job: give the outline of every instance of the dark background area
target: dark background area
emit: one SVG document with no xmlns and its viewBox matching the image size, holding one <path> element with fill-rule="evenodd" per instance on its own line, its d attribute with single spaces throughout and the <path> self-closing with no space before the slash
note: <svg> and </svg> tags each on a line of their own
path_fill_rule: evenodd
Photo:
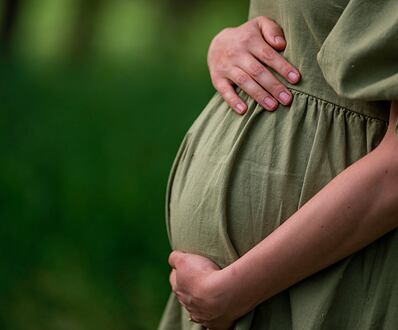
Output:
<svg viewBox="0 0 398 330">
<path fill-rule="evenodd" d="M 245 21 L 248 13 L 248 1 L 228 0 L 210 1 L 152 0 L 0 0 L 0 330 L 94 330 L 155 329 L 169 293 L 167 256 L 170 250 L 164 223 L 164 197 L 168 173 L 182 137 L 214 92 L 207 72 L 206 55 L 209 41 L 223 27 L 237 25 Z"/>
</svg>

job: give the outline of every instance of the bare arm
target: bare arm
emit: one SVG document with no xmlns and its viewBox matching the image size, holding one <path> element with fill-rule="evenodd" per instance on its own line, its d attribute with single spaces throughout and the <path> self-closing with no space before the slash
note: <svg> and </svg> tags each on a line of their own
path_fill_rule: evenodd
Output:
<svg viewBox="0 0 398 330">
<path fill-rule="evenodd" d="M 398 138 L 395 133 L 395 125 L 398 114 L 398 102 L 393 102 L 390 117 L 390 124 L 386 136 L 376 149 L 342 172 L 275 231 L 233 264 L 221 271 L 226 282 L 234 294 L 233 300 L 239 299 L 239 307 L 246 307 L 237 314 L 246 312 L 258 304 L 282 290 L 364 247 L 398 226 Z"/>
<path fill-rule="evenodd" d="M 201 259 L 190 259 L 192 255 L 173 252 L 170 258 L 174 271 L 171 281 L 175 292 L 182 293 L 180 299 L 195 318 L 210 329 L 223 329 L 229 327 L 231 322 L 252 309 L 258 304 L 301 280 L 357 251 L 398 226 L 398 138 L 395 132 L 395 126 L 398 116 L 398 101 L 394 101 L 391 108 L 389 128 L 381 144 L 373 151 L 343 171 L 269 236 L 235 262 L 222 270 L 216 270 Z M 192 263 L 202 263 L 202 272 L 196 277 L 192 271 Z M 210 313 L 216 308 L 218 313 Z M 190 281 L 184 281 L 188 275 Z"/>
</svg>

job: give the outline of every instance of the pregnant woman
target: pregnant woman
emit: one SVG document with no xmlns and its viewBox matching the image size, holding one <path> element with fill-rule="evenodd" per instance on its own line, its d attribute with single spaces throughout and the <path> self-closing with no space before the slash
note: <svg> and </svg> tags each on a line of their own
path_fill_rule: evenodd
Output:
<svg viewBox="0 0 398 330">
<path fill-rule="evenodd" d="M 179 150 L 170 175 L 167 194 L 167 227 L 173 251 L 169 259 L 172 269 L 170 280 L 173 291 L 159 326 L 160 330 L 199 329 L 256 329 L 279 330 L 357 329 L 361 330 L 398 329 L 398 104 L 398 0 L 251 0 L 250 23 L 270 21 L 259 16 L 266 15 L 280 25 L 285 34 L 286 48 L 282 39 L 269 40 L 269 35 L 278 30 L 271 24 L 263 24 L 261 32 L 269 45 L 282 52 L 285 62 L 268 48 L 252 49 L 252 39 L 242 38 L 238 46 L 254 56 L 229 69 L 225 67 L 225 74 L 212 77 L 220 94 L 216 94 L 188 131 Z M 271 72 L 286 78 L 288 89 L 272 80 Z M 231 82 L 241 87 L 238 97 L 231 88 Z M 297 71 L 288 62 L 296 66 L 303 79 L 297 84 Z M 220 44 L 222 38 L 216 38 L 210 50 Z M 230 107 L 245 115 L 237 115 Z"/>
</svg>

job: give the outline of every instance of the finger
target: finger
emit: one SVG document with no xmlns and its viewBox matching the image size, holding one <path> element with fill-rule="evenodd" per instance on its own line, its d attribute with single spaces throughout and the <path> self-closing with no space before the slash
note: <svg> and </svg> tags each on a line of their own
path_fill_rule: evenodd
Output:
<svg viewBox="0 0 398 330">
<path fill-rule="evenodd" d="M 254 99 L 267 110 L 272 111 L 276 109 L 279 103 L 267 92 L 261 87 L 246 73 L 241 69 L 236 67 L 230 71 L 228 78 L 236 84 L 250 96 Z"/>
<path fill-rule="evenodd" d="M 181 300 L 179 298 L 179 303 L 189 312 L 193 312 L 193 309 L 188 305 Z"/>
<path fill-rule="evenodd" d="M 205 322 L 204 321 L 198 317 L 194 315 L 191 313 L 189 316 L 189 320 L 192 322 L 200 324 Z"/>
<path fill-rule="evenodd" d="M 239 114 L 243 114 L 247 111 L 247 106 L 243 100 L 239 97 L 232 86 L 231 82 L 228 80 L 224 78 L 215 78 L 213 84 L 216 89 L 227 103 L 229 104 L 229 106 Z"/>
<path fill-rule="evenodd" d="M 276 99 L 281 103 L 285 105 L 290 104 L 292 99 L 292 95 L 290 91 L 261 63 L 255 58 L 251 56 L 247 56 L 241 60 L 240 68 L 247 73 L 258 82 L 261 87 L 272 95 Z"/>
<path fill-rule="evenodd" d="M 187 303 L 188 298 L 182 294 L 181 293 L 177 295 L 176 295 L 179 302 L 189 313 L 194 313 L 196 311 L 195 308 L 190 305 L 188 301 Z"/>
<path fill-rule="evenodd" d="M 188 311 L 190 312 L 190 309 L 188 305 L 187 307 L 187 305 L 184 299 L 183 300 L 183 296 L 180 292 L 175 293 L 177 292 L 174 293 L 177 298 L 177 299 L 182 306 Z"/>
<path fill-rule="evenodd" d="M 173 269 L 169 276 L 169 281 L 173 292 L 180 304 L 186 308 L 190 313 L 192 310 L 191 302 L 192 300 L 189 295 L 186 294 L 181 291 L 177 284 L 176 275 L 176 271 L 177 270 Z"/>
<path fill-rule="evenodd" d="M 271 45 L 271 46 L 279 51 L 283 50 L 286 46 L 286 42 L 282 28 L 273 20 L 265 16 L 260 16 L 255 20 L 258 26 L 261 31 L 263 36 L 267 43 Z"/>
<path fill-rule="evenodd" d="M 288 62 L 284 57 L 279 54 L 269 45 L 265 43 L 261 45 L 257 42 L 253 42 L 250 46 L 250 52 L 260 61 L 273 69 L 288 81 L 293 84 L 297 83 L 300 79 L 300 75 L 299 71 Z"/>
<path fill-rule="evenodd" d="M 176 271 L 174 268 L 170 273 L 169 278 L 169 280 L 172 290 L 175 291 L 177 290 Z"/>
<path fill-rule="evenodd" d="M 172 268 L 176 268 L 177 263 L 179 262 L 184 254 L 183 252 L 179 251 L 174 251 L 169 255 L 168 262 L 169 264 Z"/>
</svg>

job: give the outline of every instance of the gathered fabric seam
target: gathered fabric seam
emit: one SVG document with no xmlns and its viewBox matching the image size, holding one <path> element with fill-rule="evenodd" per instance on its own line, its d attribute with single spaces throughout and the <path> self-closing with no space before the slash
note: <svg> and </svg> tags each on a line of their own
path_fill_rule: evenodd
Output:
<svg viewBox="0 0 398 330">
<path fill-rule="evenodd" d="M 313 99 L 318 102 L 319 101 L 328 104 L 332 105 L 340 111 L 347 112 L 350 114 L 354 114 L 362 117 L 365 119 L 372 120 L 376 120 L 386 124 L 389 122 L 380 118 L 373 117 L 348 108 L 337 104 L 319 97 L 312 95 L 296 89 L 289 87 L 290 91 L 295 94 L 299 94 Z"/>
</svg>

